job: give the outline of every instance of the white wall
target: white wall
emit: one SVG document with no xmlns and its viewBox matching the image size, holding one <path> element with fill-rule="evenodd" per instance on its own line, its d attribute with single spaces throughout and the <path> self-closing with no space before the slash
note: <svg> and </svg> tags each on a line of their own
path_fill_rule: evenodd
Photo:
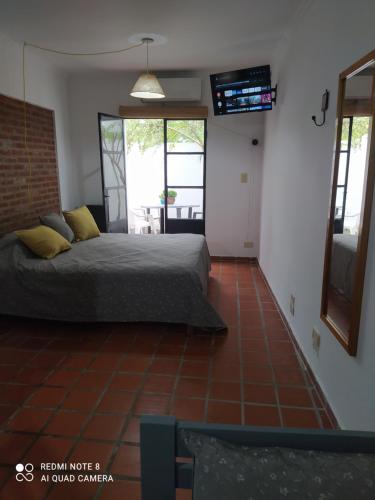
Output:
<svg viewBox="0 0 375 500">
<path fill-rule="evenodd" d="M 373 24 L 375 17 L 375 3 L 371 0 L 359 0 L 354 3 L 349 0 L 316 0 L 299 24 L 293 28 L 289 45 L 275 63 L 273 70 L 280 90 L 277 108 L 266 118 L 266 129 L 262 198 L 260 264 L 286 316 L 341 425 L 346 428 L 375 430 L 375 305 L 375 205 L 373 211 L 358 350 L 357 357 L 350 357 L 319 319 L 326 225 L 329 202 L 338 78 L 340 72 L 375 47 Z M 316 114 L 319 120 L 321 95 L 326 88 L 332 91 L 326 126 L 318 128 L 313 125 L 311 115 Z M 313 326 L 319 327 L 322 337 L 319 357 L 315 355 L 312 348 L 311 335 Z M 289 315 L 288 305 L 291 292 L 296 296 L 296 313 L 294 318 Z"/>
<path fill-rule="evenodd" d="M 259 240 L 260 175 L 263 144 L 264 115 L 260 114 L 252 114 L 230 117 L 213 117 L 208 73 L 200 75 L 204 83 L 202 104 L 210 105 L 210 116 L 208 123 L 207 162 L 207 220 L 206 227 L 208 244 L 212 255 L 258 256 Z M 102 203 L 97 112 L 117 114 L 119 105 L 140 105 L 139 101 L 128 96 L 138 74 L 132 73 L 94 73 L 83 75 L 72 75 L 69 80 L 69 88 L 73 145 L 73 158 L 79 170 L 84 203 Z M 249 173 L 249 184 L 240 184 L 240 172 Z M 242 244 L 246 239 L 254 242 L 253 249 L 245 249 Z M 249 140 L 256 136 L 260 141 L 260 145 L 254 148 Z"/>
<path fill-rule="evenodd" d="M 68 101 L 66 76 L 60 71 L 42 54 L 31 48 L 27 48 L 25 72 L 26 78 L 26 101 L 53 110 L 55 114 L 55 120 L 60 188 L 62 208 L 68 209 L 77 204 L 80 198 L 76 172 L 71 160 L 69 117 L 69 105 Z M 23 99 L 22 58 L 22 44 L 13 41 L 0 33 L 0 93 L 19 99 Z"/>
<path fill-rule="evenodd" d="M 207 216 L 206 235 L 210 250 L 213 255 L 228 256 L 244 256 L 259 257 L 259 232 L 261 181 L 261 173 L 263 154 L 263 142 L 265 113 L 247 113 L 242 115 L 228 116 L 213 116 L 211 93 L 208 74 L 203 78 L 205 83 L 203 100 L 209 107 L 207 150 Z M 249 184 L 240 184 L 240 176 L 242 172 L 248 174 Z M 244 240 L 253 241 L 254 247 L 250 250 L 243 247 Z M 256 137 L 259 141 L 258 146 L 254 146 L 250 143 Z"/>
</svg>

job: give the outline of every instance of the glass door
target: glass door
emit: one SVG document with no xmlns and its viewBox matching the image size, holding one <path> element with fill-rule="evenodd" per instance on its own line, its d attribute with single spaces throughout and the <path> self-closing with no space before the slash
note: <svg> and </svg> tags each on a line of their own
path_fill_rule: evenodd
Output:
<svg viewBox="0 0 375 500">
<path fill-rule="evenodd" d="M 105 212 L 108 232 L 127 232 L 128 228 L 127 208 L 126 199 L 126 180 L 123 119 L 119 117 L 103 114 L 99 114 L 99 125 L 102 179 L 102 186 Z"/>
<path fill-rule="evenodd" d="M 164 152 L 165 184 L 164 195 L 165 217 L 165 233 L 190 233 L 205 234 L 205 175 L 206 153 L 206 120 L 202 119 L 192 120 L 186 120 L 164 119 L 164 139 L 165 143 Z"/>
<path fill-rule="evenodd" d="M 163 119 L 125 119 L 125 140 L 126 162 L 127 194 L 127 202 L 129 221 L 129 234 L 143 234 L 148 233 L 155 234 L 164 233 L 164 199 L 163 195 L 164 187 L 164 124 Z"/>
</svg>

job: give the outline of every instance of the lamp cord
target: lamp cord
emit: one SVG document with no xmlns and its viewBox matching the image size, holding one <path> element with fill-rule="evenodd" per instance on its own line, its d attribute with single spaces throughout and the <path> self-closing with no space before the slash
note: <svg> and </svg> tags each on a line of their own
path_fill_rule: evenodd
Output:
<svg viewBox="0 0 375 500">
<path fill-rule="evenodd" d="M 24 132 L 24 147 L 28 166 L 27 181 L 27 198 L 30 207 L 31 205 L 31 191 L 30 186 L 32 174 L 32 164 L 28 145 L 27 124 L 27 119 L 26 86 L 26 78 L 25 65 L 26 59 L 25 54 L 25 50 L 27 46 L 35 48 L 42 51 L 63 55 L 74 56 L 95 56 L 122 53 L 138 47 L 144 45 L 144 40 L 139 43 L 122 49 L 105 51 L 91 52 L 86 53 L 82 52 L 70 52 L 53 49 L 26 42 L 23 43 L 22 58 L 22 75 L 23 97 Z M 147 73 L 148 71 L 148 41 L 147 43 Z"/>
<path fill-rule="evenodd" d="M 147 74 L 149 74 L 149 40 L 147 40 L 146 43 L 146 52 L 147 56 L 146 63 Z"/>
<path fill-rule="evenodd" d="M 53 53 L 62 55 L 77 56 L 95 56 L 102 55 L 115 54 L 122 53 L 137 47 L 141 46 L 145 43 L 143 41 L 139 43 L 122 49 L 111 50 L 107 51 L 87 52 L 88 53 L 82 52 L 70 52 L 53 49 L 45 47 L 30 43 L 24 42 L 24 46 L 29 46 L 40 50 Z"/>
<path fill-rule="evenodd" d="M 26 84 L 25 61 L 25 52 L 26 44 L 24 41 L 23 45 L 22 60 L 22 69 L 23 91 L 23 104 L 24 126 L 24 146 L 25 152 L 28 168 L 28 172 L 26 177 L 27 187 L 27 199 L 30 206 L 31 204 L 31 192 L 30 188 L 32 169 L 32 165 L 30 156 L 30 152 L 28 147 L 27 126 L 27 121 L 26 98 Z"/>
</svg>

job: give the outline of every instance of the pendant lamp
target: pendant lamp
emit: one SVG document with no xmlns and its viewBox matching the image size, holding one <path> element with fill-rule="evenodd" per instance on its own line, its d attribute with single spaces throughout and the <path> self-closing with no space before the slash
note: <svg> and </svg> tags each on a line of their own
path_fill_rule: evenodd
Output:
<svg viewBox="0 0 375 500">
<path fill-rule="evenodd" d="M 144 99 L 158 99 L 165 98 L 164 92 L 157 78 L 153 73 L 149 73 L 149 43 L 155 41 L 151 38 L 143 38 L 142 41 L 146 46 L 147 59 L 146 62 L 146 73 L 142 73 L 137 80 L 131 91 L 130 95 L 137 98 Z"/>
</svg>

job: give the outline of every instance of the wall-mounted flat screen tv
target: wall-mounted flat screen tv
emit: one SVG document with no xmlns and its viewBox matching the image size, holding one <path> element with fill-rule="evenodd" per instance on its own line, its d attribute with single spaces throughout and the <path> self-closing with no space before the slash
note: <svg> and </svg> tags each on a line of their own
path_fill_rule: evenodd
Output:
<svg viewBox="0 0 375 500">
<path fill-rule="evenodd" d="M 215 115 L 224 115 L 248 112 L 255 112 L 271 110 L 272 106 L 271 73 L 269 65 L 265 65 L 241 70 L 210 75 L 214 112 Z"/>
</svg>

